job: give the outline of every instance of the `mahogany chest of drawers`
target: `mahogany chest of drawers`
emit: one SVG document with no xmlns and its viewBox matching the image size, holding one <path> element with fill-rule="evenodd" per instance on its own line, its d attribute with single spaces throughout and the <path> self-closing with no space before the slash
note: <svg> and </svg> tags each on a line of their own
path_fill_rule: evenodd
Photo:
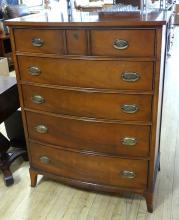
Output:
<svg viewBox="0 0 179 220">
<path fill-rule="evenodd" d="M 47 15 L 34 15 L 38 22 L 33 21 L 33 15 L 26 18 L 11 20 L 7 22 L 10 27 L 21 104 L 30 161 L 30 167 L 31 185 L 35 187 L 38 173 L 57 179 L 67 184 L 88 189 L 117 193 L 122 191 L 138 193 L 146 197 L 148 211 L 152 212 L 153 208 L 152 201 L 155 179 L 159 166 L 159 149 L 163 86 L 163 67 L 165 54 L 164 50 L 165 30 L 163 20 L 158 21 L 154 18 L 147 20 L 141 18 L 136 21 L 131 20 L 127 22 L 112 20 L 105 22 L 98 20 L 90 23 L 90 16 L 82 22 L 54 20 L 50 21 L 51 17 L 46 20 Z"/>
</svg>

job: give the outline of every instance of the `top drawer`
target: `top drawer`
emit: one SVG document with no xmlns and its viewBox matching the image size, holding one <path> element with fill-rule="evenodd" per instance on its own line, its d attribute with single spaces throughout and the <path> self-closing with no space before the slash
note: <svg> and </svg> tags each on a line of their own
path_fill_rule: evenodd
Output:
<svg viewBox="0 0 179 220">
<path fill-rule="evenodd" d="M 49 30 L 31 29 L 15 29 L 14 32 L 15 39 L 15 43 L 16 51 L 27 52 L 38 53 L 57 54 L 62 54 L 64 53 L 63 46 L 63 31 L 59 30 Z"/>
<path fill-rule="evenodd" d="M 103 56 L 108 56 L 127 57 L 153 57 L 154 55 L 154 46 L 155 34 L 154 30 L 95 30 L 91 31 L 91 44 L 92 55 Z"/>
</svg>

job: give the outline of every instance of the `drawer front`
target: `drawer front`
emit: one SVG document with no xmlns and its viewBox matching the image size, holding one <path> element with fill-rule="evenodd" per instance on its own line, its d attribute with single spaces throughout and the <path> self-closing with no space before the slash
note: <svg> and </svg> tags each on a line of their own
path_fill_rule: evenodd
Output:
<svg viewBox="0 0 179 220">
<path fill-rule="evenodd" d="M 49 147 L 38 144 L 30 143 L 30 152 L 32 160 L 31 162 L 33 167 L 40 169 L 43 171 L 51 173 L 65 177 L 96 184 L 101 184 L 115 186 L 123 187 L 136 188 L 142 189 L 146 188 L 147 178 L 147 162 L 143 160 L 132 160 L 116 158 L 100 156 L 90 155 L 73 152 Z"/>
<path fill-rule="evenodd" d="M 153 57 L 154 55 L 154 46 L 155 34 L 154 30 L 93 30 L 95 31 L 91 31 L 91 44 L 92 55 L 105 56 L 110 56 L 129 57 Z"/>
<path fill-rule="evenodd" d="M 140 156 L 147 156 L 149 153 L 149 146 L 150 126 L 123 125 L 116 123 L 108 123 L 91 121 L 77 120 L 68 118 L 60 117 L 49 116 L 30 112 L 26 112 L 27 121 L 28 125 L 28 130 L 30 139 L 36 140 L 54 145 L 58 145 L 69 148 L 86 151 L 99 152 L 109 154 L 117 155 Z"/>
<path fill-rule="evenodd" d="M 92 91 L 76 91 L 59 89 L 55 89 L 32 86 L 23 85 L 23 91 L 24 103 L 25 107 L 33 109 L 45 111 L 67 115 L 72 115 L 80 117 L 100 118 L 133 121 L 150 121 L 151 109 L 151 95 L 127 95 L 115 93 L 110 94 L 108 93 L 90 92 Z"/>
<path fill-rule="evenodd" d="M 15 29 L 14 32 L 15 39 L 15 43 L 16 51 L 25 52 L 39 53 L 56 54 L 62 54 L 64 53 L 63 44 L 64 46 L 63 39 L 63 31 L 59 30 L 48 30 L 30 29 Z"/>
<path fill-rule="evenodd" d="M 75 60 L 42 58 L 32 57 L 19 56 L 18 61 L 22 80 L 41 83 L 56 84 L 64 86 L 70 86 L 90 88 L 115 89 L 140 90 L 152 90 L 153 66 L 153 62 L 138 62 L 116 61 Z"/>
<path fill-rule="evenodd" d="M 66 30 L 66 34 L 67 48 L 68 54 L 73 55 L 86 55 L 87 53 L 87 36 L 85 30 Z"/>
</svg>

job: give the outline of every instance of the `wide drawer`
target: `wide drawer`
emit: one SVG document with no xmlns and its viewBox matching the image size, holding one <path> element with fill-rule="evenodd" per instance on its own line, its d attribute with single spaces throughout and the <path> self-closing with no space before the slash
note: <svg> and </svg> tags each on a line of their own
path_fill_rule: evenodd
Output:
<svg viewBox="0 0 179 220">
<path fill-rule="evenodd" d="M 131 57 L 153 57 L 155 52 L 154 50 L 155 44 L 155 31 L 153 30 L 136 30 L 132 29 L 134 30 L 95 30 L 91 31 L 91 44 L 92 55 L 105 56 Z"/>
<path fill-rule="evenodd" d="M 56 54 L 62 54 L 64 53 L 63 44 L 64 46 L 63 39 L 63 31 L 59 30 L 51 30 L 33 29 L 16 29 L 14 30 L 15 42 L 15 47 L 16 51 L 25 52 L 39 53 Z"/>
<path fill-rule="evenodd" d="M 65 86 L 83 87 L 90 88 L 115 89 L 136 90 L 152 90 L 153 66 L 153 62 L 135 62 L 119 61 L 85 60 L 54 59 L 36 57 L 18 56 L 18 61 L 22 80 L 27 81 L 49 84 L 53 84 Z"/>
<path fill-rule="evenodd" d="M 109 157 L 93 155 L 88 155 L 86 154 L 57 149 L 41 145 L 40 144 L 30 143 L 30 148 L 31 162 L 33 167 L 41 170 L 51 174 L 55 174 L 64 177 L 90 183 L 122 187 L 132 188 L 145 189 L 147 181 L 147 161 L 143 160 L 134 160 L 122 159 L 113 157 Z"/>
<path fill-rule="evenodd" d="M 55 145 L 59 145 L 65 147 L 85 151 L 98 152 L 115 155 L 140 156 L 147 156 L 149 153 L 149 146 L 150 126 L 124 125 L 117 123 L 109 123 L 96 121 L 78 120 L 70 118 L 61 117 L 57 117 L 41 114 L 30 112 L 26 112 L 27 123 L 28 127 L 29 138 L 35 140 Z"/>
<path fill-rule="evenodd" d="M 103 93 L 91 91 L 82 91 L 72 90 L 56 89 L 40 87 L 36 86 L 22 85 L 23 91 L 24 103 L 25 107 L 33 109 L 45 111 L 67 115 L 72 115 L 82 117 L 99 118 L 123 120 L 134 121 L 151 121 L 151 103 L 152 95 L 130 95 L 115 93 Z"/>
</svg>

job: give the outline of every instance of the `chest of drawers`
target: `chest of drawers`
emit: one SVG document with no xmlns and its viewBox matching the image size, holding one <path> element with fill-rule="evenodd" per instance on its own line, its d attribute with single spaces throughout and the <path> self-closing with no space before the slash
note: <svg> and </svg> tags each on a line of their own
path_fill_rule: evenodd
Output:
<svg viewBox="0 0 179 220">
<path fill-rule="evenodd" d="M 31 185 L 35 187 L 38 174 L 46 175 L 73 186 L 94 190 L 118 193 L 122 191 L 138 193 L 146 198 L 148 211 L 152 212 L 153 208 L 152 200 L 156 175 L 159 168 L 159 150 L 161 119 L 163 85 L 164 43 L 165 37 L 162 37 L 165 30 L 163 20 L 159 21 L 154 20 L 148 21 L 143 20 L 126 22 L 118 21 L 103 22 L 99 21 L 91 22 L 50 22 L 50 16 L 48 22 L 39 14 L 39 22 L 32 22 L 33 16 L 23 20 L 13 20 L 6 23 L 10 26 L 16 68 L 21 105 L 30 161 L 30 167 Z"/>
</svg>

